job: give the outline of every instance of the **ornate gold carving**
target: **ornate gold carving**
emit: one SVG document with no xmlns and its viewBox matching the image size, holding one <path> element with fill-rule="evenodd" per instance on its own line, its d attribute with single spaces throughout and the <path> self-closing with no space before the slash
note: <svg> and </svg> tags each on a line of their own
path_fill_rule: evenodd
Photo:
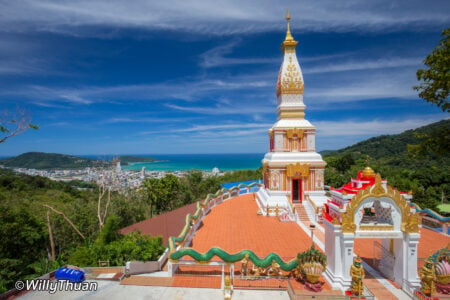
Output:
<svg viewBox="0 0 450 300">
<path fill-rule="evenodd" d="M 341 213 L 342 225 L 342 232 L 347 233 L 354 233 L 356 230 L 356 226 L 354 223 L 354 215 L 352 214 L 347 214 L 348 210 L 347 208 L 347 212 L 342 214 Z"/>
<path fill-rule="evenodd" d="M 410 212 L 410 208 L 405 198 L 396 190 L 389 186 L 387 187 L 387 191 L 383 188 L 380 174 L 376 174 L 375 185 L 369 186 L 365 189 L 358 192 L 347 206 L 346 212 L 341 213 L 342 225 L 342 232 L 353 233 L 356 231 L 356 226 L 354 223 L 354 218 L 355 212 L 360 205 L 366 198 L 373 197 L 377 198 L 384 197 L 390 198 L 400 209 L 402 217 L 401 230 L 406 233 L 419 233 L 419 218 L 418 214 L 413 214 Z"/>
<path fill-rule="evenodd" d="M 271 139 L 274 137 L 274 133 L 273 129 L 270 129 L 268 132 L 270 140 Z"/>
<path fill-rule="evenodd" d="M 362 261 L 358 254 L 358 256 L 357 257 L 353 259 L 353 264 L 350 269 L 350 275 L 352 280 L 350 289 L 352 294 L 358 296 L 362 295 L 364 289 L 363 280 L 365 277 L 365 272 L 363 267 L 362 266 Z"/>
<path fill-rule="evenodd" d="M 286 166 L 286 175 L 289 177 L 305 177 L 309 176 L 310 172 L 309 164 L 301 164 L 298 162 L 295 164 L 290 164 Z"/>
<path fill-rule="evenodd" d="M 409 233 L 417 233 L 419 232 L 419 228 L 420 220 L 419 213 L 414 213 L 416 214 L 411 214 L 407 217 L 407 221 L 405 223 L 404 228 L 404 232 Z"/>
<path fill-rule="evenodd" d="M 289 56 L 289 62 L 287 66 L 284 74 L 282 74 L 280 89 L 280 94 L 303 94 L 304 90 L 304 86 L 303 81 L 300 75 L 300 72 L 292 61 L 292 56 Z"/>
<path fill-rule="evenodd" d="M 304 129 L 294 128 L 292 129 L 290 129 L 286 130 L 286 135 L 289 139 L 295 136 L 296 136 L 300 139 L 303 138 L 304 134 Z"/>
<path fill-rule="evenodd" d="M 361 224 L 359 229 L 363 231 L 392 231 L 393 229 L 393 225 L 369 225 Z"/>
<path fill-rule="evenodd" d="M 335 225 L 340 225 L 341 224 L 337 218 L 335 217 L 333 217 L 331 223 Z"/>
<path fill-rule="evenodd" d="M 383 194 L 385 193 L 385 189 L 383 188 L 380 174 L 376 174 L 375 184 L 371 192 L 374 196 L 378 196 Z"/>
<path fill-rule="evenodd" d="M 427 296 L 432 296 L 436 292 L 436 288 L 435 284 L 436 280 L 435 266 L 433 261 L 429 258 L 425 261 L 425 263 L 420 270 L 419 274 L 421 281 L 421 292 Z"/>
</svg>

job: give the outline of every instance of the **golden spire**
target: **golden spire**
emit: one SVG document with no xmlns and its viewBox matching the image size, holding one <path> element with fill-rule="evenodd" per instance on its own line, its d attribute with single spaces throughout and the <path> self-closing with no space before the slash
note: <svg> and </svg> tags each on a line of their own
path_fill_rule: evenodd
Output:
<svg viewBox="0 0 450 300">
<path fill-rule="evenodd" d="M 282 45 L 283 48 L 291 46 L 292 47 L 294 47 L 299 43 L 295 41 L 291 33 L 290 26 L 290 20 L 291 18 L 289 10 L 288 9 L 286 13 L 287 29 L 286 36 L 284 41 Z"/>
<path fill-rule="evenodd" d="M 294 40 L 292 34 L 291 36 L 290 25 L 290 20 L 291 18 L 289 10 L 287 10 L 286 15 L 287 27 L 287 31 L 285 41 L 292 41 Z"/>
</svg>

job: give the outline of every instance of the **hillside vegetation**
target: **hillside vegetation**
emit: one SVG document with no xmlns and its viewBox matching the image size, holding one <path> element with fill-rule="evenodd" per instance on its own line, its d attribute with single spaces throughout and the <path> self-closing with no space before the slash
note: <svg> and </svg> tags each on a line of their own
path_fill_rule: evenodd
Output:
<svg viewBox="0 0 450 300">
<path fill-rule="evenodd" d="M 106 166 L 110 163 L 108 162 L 79 157 L 70 155 L 53 153 L 33 152 L 28 152 L 12 158 L 0 160 L 0 165 L 4 165 L 6 167 L 11 167 L 35 169 L 77 169 L 89 167 L 97 167 Z"/>
<path fill-rule="evenodd" d="M 0 160 L 0 165 L 11 168 L 46 169 L 44 170 L 65 169 L 79 169 L 89 167 L 107 167 L 111 165 L 111 161 L 86 158 L 70 155 L 54 153 L 32 152 L 28 152 L 14 157 Z M 153 158 L 127 155 L 120 157 L 121 165 L 127 165 L 131 163 L 142 162 L 152 162 L 156 160 Z"/>
</svg>

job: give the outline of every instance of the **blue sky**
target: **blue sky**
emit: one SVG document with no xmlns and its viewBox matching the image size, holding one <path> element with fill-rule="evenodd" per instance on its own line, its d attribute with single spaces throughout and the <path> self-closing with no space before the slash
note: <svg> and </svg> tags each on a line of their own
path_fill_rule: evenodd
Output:
<svg viewBox="0 0 450 300">
<path fill-rule="evenodd" d="M 0 1 L 0 108 L 14 111 L 17 106 L 27 110 L 41 129 L 28 131 L 0 145 L 0 155 L 14 155 L 30 151 L 39 151 L 75 154 L 202 153 L 265 153 L 268 147 L 267 131 L 276 120 L 275 86 L 281 59 L 280 45 L 285 35 L 285 11 L 288 6 L 292 17 L 292 33 L 298 42 L 297 51 L 305 82 L 306 117 L 317 127 L 317 150 L 338 149 L 372 136 L 397 133 L 447 118 L 447 114 L 419 99 L 412 87 L 417 83 L 415 73 L 428 53 L 439 43 L 441 30 L 450 25 L 450 4 L 449 0 L 371 1 L 361 0 L 285 1 L 257 0 L 127 1 L 49 1 Z"/>
</svg>

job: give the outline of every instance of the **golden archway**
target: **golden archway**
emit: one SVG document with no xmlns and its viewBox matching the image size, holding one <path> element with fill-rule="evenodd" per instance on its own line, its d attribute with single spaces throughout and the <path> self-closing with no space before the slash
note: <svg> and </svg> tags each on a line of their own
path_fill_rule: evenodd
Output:
<svg viewBox="0 0 450 300">
<path fill-rule="evenodd" d="M 419 213 L 411 213 L 410 208 L 405 198 L 401 195 L 399 191 L 395 190 L 391 186 L 387 186 L 387 191 L 383 188 L 380 174 L 376 174 L 375 184 L 373 186 L 369 186 L 365 189 L 358 192 L 347 206 L 346 212 L 341 213 L 342 227 L 342 232 L 347 233 L 355 233 L 357 227 L 355 223 L 354 224 L 355 213 L 364 200 L 370 197 L 377 198 L 386 197 L 392 200 L 400 210 L 401 214 L 401 230 L 405 233 L 419 233 Z"/>
</svg>

